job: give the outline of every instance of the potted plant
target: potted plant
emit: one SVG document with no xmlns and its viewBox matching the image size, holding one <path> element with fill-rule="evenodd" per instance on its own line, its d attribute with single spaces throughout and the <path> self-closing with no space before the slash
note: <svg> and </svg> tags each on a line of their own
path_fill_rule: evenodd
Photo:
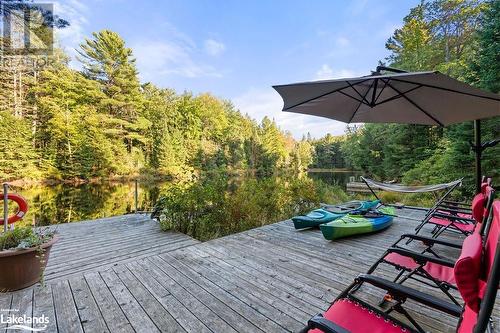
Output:
<svg viewBox="0 0 500 333">
<path fill-rule="evenodd" d="M 25 288 L 43 280 L 43 274 L 52 245 L 57 241 L 58 236 L 54 231 L 47 229 L 36 229 L 29 227 L 16 227 L 15 229 L 0 233 L 0 292 L 13 291 Z"/>
</svg>

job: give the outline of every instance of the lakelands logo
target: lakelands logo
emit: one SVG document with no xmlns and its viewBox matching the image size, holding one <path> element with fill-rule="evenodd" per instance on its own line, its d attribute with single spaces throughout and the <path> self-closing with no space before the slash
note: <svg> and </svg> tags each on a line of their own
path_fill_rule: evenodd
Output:
<svg viewBox="0 0 500 333">
<path fill-rule="evenodd" d="M 15 313 L 20 311 L 16 309 L 2 309 L 0 315 L 0 325 L 5 325 L 7 330 L 22 330 L 34 332 L 38 332 L 45 331 L 49 322 L 49 318 L 42 314 L 41 316 L 35 316 L 19 315 Z"/>
</svg>

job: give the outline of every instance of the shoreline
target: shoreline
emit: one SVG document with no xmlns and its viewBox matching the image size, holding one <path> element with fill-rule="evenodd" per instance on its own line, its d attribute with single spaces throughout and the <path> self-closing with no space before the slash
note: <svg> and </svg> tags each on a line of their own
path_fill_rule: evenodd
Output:
<svg viewBox="0 0 500 333">
<path fill-rule="evenodd" d="M 30 187 L 40 185 L 48 186 L 62 184 L 76 186 L 86 184 L 96 184 L 104 182 L 114 183 L 115 182 L 140 181 L 147 182 L 164 181 L 175 180 L 176 176 L 171 174 L 153 173 L 137 173 L 129 175 L 113 175 L 100 177 L 84 178 L 77 178 L 57 179 L 53 178 L 35 179 L 17 179 L 3 182 L 15 187 Z M 311 168 L 303 171 L 307 173 L 357 173 L 361 171 L 345 169 L 331 169 Z M 254 175 L 257 170 L 253 169 L 246 169 L 244 170 L 226 170 L 230 175 L 239 176 L 245 174 L 249 174 Z M 212 171 L 208 171 L 197 171 L 193 173 L 199 177 L 202 173 L 209 173 Z"/>
<path fill-rule="evenodd" d="M 153 181 L 168 180 L 172 179 L 172 176 L 160 174 L 156 175 L 145 175 L 135 174 L 133 175 L 114 175 L 107 177 L 94 177 L 86 179 L 80 178 L 58 179 L 49 179 L 51 178 L 37 180 L 27 179 L 18 179 L 4 182 L 12 186 L 17 187 L 29 187 L 39 185 L 56 185 L 61 184 L 79 186 L 77 185 L 90 184 L 95 184 L 103 182 L 115 182 L 136 181 L 134 180 L 143 181 Z"/>
</svg>

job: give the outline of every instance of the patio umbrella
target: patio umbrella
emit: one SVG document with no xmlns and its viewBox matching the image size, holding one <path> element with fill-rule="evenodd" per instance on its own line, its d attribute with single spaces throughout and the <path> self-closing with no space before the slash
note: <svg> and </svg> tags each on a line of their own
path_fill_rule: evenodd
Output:
<svg viewBox="0 0 500 333">
<path fill-rule="evenodd" d="M 457 123 L 475 120 L 475 143 L 473 147 L 476 154 L 476 182 L 478 187 L 481 174 L 480 161 L 482 150 L 498 142 L 489 143 L 482 145 L 480 139 L 480 119 L 500 116 L 500 95 L 480 90 L 436 71 L 422 72 L 407 72 L 386 67 L 381 66 L 371 75 L 353 78 L 298 83 L 272 86 L 280 94 L 284 101 L 283 111 L 320 116 L 348 123 L 391 123 L 414 124 L 445 126 Z M 382 70 L 392 72 L 387 74 L 381 74 Z"/>
</svg>

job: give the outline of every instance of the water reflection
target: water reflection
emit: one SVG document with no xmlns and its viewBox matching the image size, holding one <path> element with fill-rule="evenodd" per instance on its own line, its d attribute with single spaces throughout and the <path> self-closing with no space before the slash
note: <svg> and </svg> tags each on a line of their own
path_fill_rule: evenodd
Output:
<svg viewBox="0 0 500 333">
<path fill-rule="evenodd" d="M 54 185 L 39 185 L 27 188 L 14 187 L 12 191 L 23 195 L 28 201 L 30 208 L 24 220 L 25 222 L 40 226 L 113 216 L 133 212 L 135 208 L 135 184 L 132 180 L 127 182 L 109 182 L 75 185 L 62 184 Z M 169 182 L 138 182 L 138 208 L 142 211 L 151 210 L 161 193 L 167 191 L 173 184 Z M 352 173 L 342 172 L 321 172 L 319 173 L 310 173 L 309 177 L 319 179 L 328 184 L 344 187 Z M 239 186 L 237 178 L 230 180 L 231 186 Z"/>
<path fill-rule="evenodd" d="M 124 214 L 133 212 L 135 208 L 135 186 L 134 182 L 117 183 L 112 181 L 96 184 L 82 184 L 77 186 L 64 184 L 42 186 L 42 185 L 26 188 L 13 188 L 12 190 L 22 195 L 28 200 L 29 210 L 24 220 L 29 223 L 41 226 L 60 223 L 65 223 L 83 220 Z M 163 187 L 169 185 L 165 183 L 139 183 L 138 190 L 138 210 L 150 210 L 152 205 L 157 199 Z"/>
<path fill-rule="evenodd" d="M 346 185 L 350 180 L 350 178 L 354 178 L 359 181 L 359 176 L 362 174 L 350 171 L 319 171 L 317 172 L 309 172 L 308 174 L 310 178 L 322 180 L 323 182 L 331 185 L 335 185 L 339 186 L 345 190 L 346 189 Z"/>
</svg>

